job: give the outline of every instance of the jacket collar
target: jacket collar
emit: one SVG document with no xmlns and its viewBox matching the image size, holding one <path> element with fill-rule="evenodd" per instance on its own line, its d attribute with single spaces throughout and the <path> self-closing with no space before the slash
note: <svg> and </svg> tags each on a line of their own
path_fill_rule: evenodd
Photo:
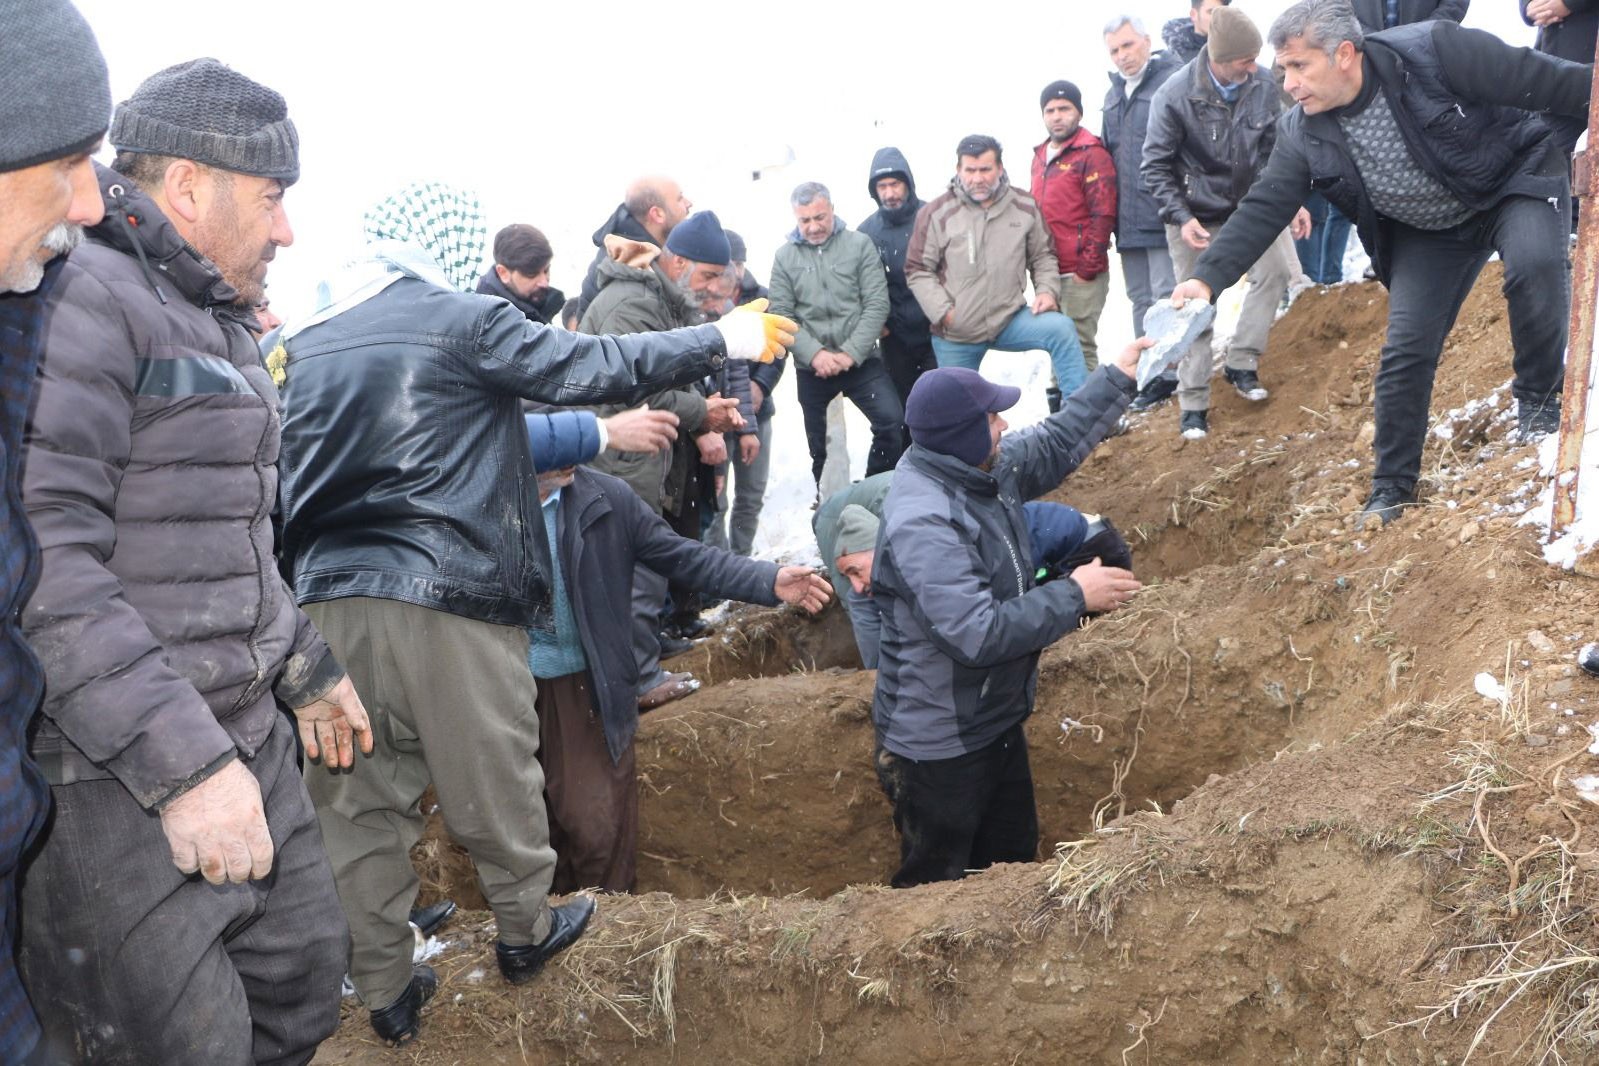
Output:
<svg viewBox="0 0 1599 1066">
<path fill-rule="evenodd" d="M 529 318 L 548 325 L 548 321 L 542 309 L 521 297 L 502 282 L 492 265 L 481 277 L 476 288 L 477 292 L 498 297 L 507 301 Z"/>
<path fill-rule="evenodd" d="M 918 444 L 913 443 L 902 459 L 937 481 L 978 495 L 997 496 L 999 492 L 998 482 L 993 475 L 952 456 L 933 451 Z"/>
<path fill-rule="evenodd" d="M 825 247 L 840 233 L 847 229 L 847 223 L 835 213 L 833 221 L 833 228 L 827 239 L 819 247 Z M 786 236 L 789 242 L 802 246 L 808 244 L 797 226 Z"/>
<path fill-rule="evenodd" d="M 949 188 L 957 201 L 968 207 L 986 212 L 999 208 L 1006 200 L 1011 187 L 1007 171 L 1001 175 L 997 188 L 992 197 L 985 203 L 979 203 L 971 198 L 957 176 L 950 178 Z"/>
<path fill-rule="evenodd" d="M 218 268 L 182 237 L 153 199 L 125 176 L 103 165 L 94 164 L 105 205 L 105 218 L 87 232 L 90 238 L 128 256 L 139 258 L 151 287 L 165 298 L 163 290 L 174 292 L 183 299 L 201 309 L 233 305 L 239 295 L 222 277 Z"/>
</svg>

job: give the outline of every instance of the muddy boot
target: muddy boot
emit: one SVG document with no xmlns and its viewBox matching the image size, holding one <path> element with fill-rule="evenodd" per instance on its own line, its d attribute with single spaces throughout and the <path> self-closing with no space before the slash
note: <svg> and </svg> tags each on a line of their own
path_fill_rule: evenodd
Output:
<svg viewBox="0 0 1599 1066">
<path fill-rule="evenodd" d="M 1373 487 L 1367 503 L 1355 523 L 1357 530 L 1380 529 L 1399 517 L 1402 509 L 1415 505 L 1416 498 L 1414 489 L 1406 489 L 1398 485 L 1386 484 Z"/>
<path fill-rule="evenodd" d="M 420 1024 L 420 1009 L 436 993 L 438 981 L 435 971 L 424 963 L 413 966 L 413 976 L 406 989 L 395 1002 L 383 1008 L 371 1011 L 371 1023 L 377 1035 L 389 1045 L 398 1047 L 409 1043 L 417 1037 Z"/>
</svg>

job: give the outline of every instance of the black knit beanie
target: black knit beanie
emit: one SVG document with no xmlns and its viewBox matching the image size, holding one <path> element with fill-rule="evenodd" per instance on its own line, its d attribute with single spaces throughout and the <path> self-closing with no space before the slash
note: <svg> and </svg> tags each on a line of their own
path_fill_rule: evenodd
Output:
<svg viewBox="0 0 1599 1066">
<path fill-rule="evenodd" d="M 0 0 L 0 172 L 17 170 L 92 150 L 105 132 L 112 108 L 107 67 L 92 31 L 80 13 L 67 0 Z"/>
<path fill-rule="evenodd" d="M 1074 83 L 1064 80 L 1058 80 L 1051 83 L 1041 92 L 1040 105 L 1041 110 L 1046 107 L 1052 100 L 1063 99 L 1071 102 L 1080 115 L 1083 111 L 1082 97 L 1079 89 Z"/>
</svg>

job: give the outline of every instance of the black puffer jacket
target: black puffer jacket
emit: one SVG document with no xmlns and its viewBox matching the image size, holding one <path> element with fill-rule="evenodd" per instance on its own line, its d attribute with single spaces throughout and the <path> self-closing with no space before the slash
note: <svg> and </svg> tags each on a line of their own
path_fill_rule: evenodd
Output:
<svg viewBox="0 0 1599 1066">
<path fill-rule="evenodd" d="M 1118 189 L 1116 243 L 1118 249 L 1166 248 L 1166 238 L 1157 203 L 1148 190 L 1140 174 L 1151 103 L 1156 92 L 1183 64 L 1173 53 L 1155 52 L 1149 60 L 1142 79 L 1130 97 L 1125 92 L 1126 78 L 1114 70 L 1110 75 L 1110 86 L 1103 105 L 1103 142 L 1112 155 L 1116 169 Z"/>
<path fill-rule="evenodd" d="M 1259 68 L 1247 79 L 1234 103 L 1228 105 L 1219 94 L 1209 70 L 1208 52 L 1204 51 L 1166 80 L 1151 102 L 1140 176 L 1157 204 L 1162 222 L 1178 226 L 1195 217 L 1207 223 L 1224 221 L 1243 199 L 1271 153 L 1283 104 L 1279 89 L 1267 71 Z"/>
<path fill-rule="evenodd" d="M 924 203 L 916 195 L 915 182 L 907 160 L 897 147 L 879 149 L 873 159 L 868 181 L 868 194 L 880 205 L 878 211 L 863 222 L 858 229 L 872 239 L 884 263 L 889 287 L 890 309 L 887 326 L 891 335 L 909 348 L 930 345 L 930 327 L 927 317 L 910 289 L 905 276 L 905 255 L 915 225 L 916 215 Z M 888 177 L 897 177 L 909 186 L 909 196 L 898 209 L 883 208 L 876 192 L 876 181 Z"/>
<path fill-rule="evenodd" d="M 537 325 L 502 300 L 450 291 L 409 275 L 341 314 L 299 332 L 287 342 L 283 478 L 284 549 L 301 603 L 355 596 L 395 599 L 497 624 L 548 625 L 548 556 L 520 397 L 569 407 L 639 400 L 657 391 L 700 378 L 721 367 L 726 351 L 720 332 L 709 326 L 623 338 L 591 337 Z"/>
<path fill-rule="evenodd" d="M 1563 161 L 1553 158 L 1549 129 L 1534 112 L 1577 117 L 1587 113 L 1593 70 L 1525 48 L 1513 48 L 1490 34 L 1437 19 L 1366 36 L 1364 50 L 1365 94 L 1382 91 L 1418 163 L 1467 207 L 1484 211 L 1512 194 L 1546 200 L 1564 195 L 1569 185 Z M 1236 282 L 1287 224 L 1312 190 L 1320 191 L 1341 213 L 1353 220 L 1380 280 L 1390 280 L 1390 221 L 1376 215 L 1334 112 L 1306 116 L 1297 105 L 1285 116 L 1271 160 L 1235 214 L 1196 263 L 1194 274 L 1217 294 Z"/>
<path fill-rule="evenodd" d="M 46 668 L 47 696 L 32 748 L 56 783 L 114 776 L 145 807 L 162 805 L 239 755 L 253 757 L 279 717 L 273 695 L 294 707 L 325 693 L 343 672 L 308 619 L 296 608 L 274 565 L 271 514 L 277 491 L 279 436 L 278 394 L 244 325 L 254 317 L 232 306 L 236 294 L 143 193 L 113 171 L 99 167 L 107 216 L 70 257 L 51 295 L 45 353 L 29 435 L 24 499 L 43 551 L 42 579 L 23 616 L 27 636 Z M 150 262 L 142 267 L 134 242 Z"/>
</svg>

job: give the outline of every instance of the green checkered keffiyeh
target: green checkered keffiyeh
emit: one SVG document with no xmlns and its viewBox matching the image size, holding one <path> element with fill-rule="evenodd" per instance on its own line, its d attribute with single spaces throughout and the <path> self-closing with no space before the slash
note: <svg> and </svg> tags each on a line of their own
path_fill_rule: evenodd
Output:
<svg viewBox="0 0 1599 1066">
<path fill-rule="evenodd" d="M 457 290 L 472 292 L 479 276 L 486 249 L 487 233 L 481 209 L 475 196 L 440 182 L 416 182 L 385 199 L 367 211 L 362 222 L 367 241 L 396 240 L 420 247 L 435 261 Z"/>
</svg>

